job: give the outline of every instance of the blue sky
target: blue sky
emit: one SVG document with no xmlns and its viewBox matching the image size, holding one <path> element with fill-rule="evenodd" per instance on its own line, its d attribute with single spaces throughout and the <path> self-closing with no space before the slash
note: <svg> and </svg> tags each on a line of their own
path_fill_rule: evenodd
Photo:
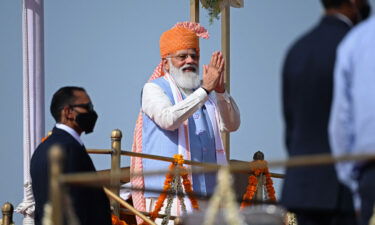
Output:
<svg viewBox="0 0 375 225">
<path fill-rule="evenodd" d="M 70 85 L 82 86 L 86 88 L 100 117 L 94 133 L 83 137 L 85 144 L 88 148 L 110 148 L 110 131 L 118 127 L 123 133 L 123 149 L 130 149 L 134 125 L 140 105 L 140 90 L 160 60 L 158 44 L 161 33 L 173 26 L 176 22 L 189 20 L 189 0 L 139 0 L 135 1 L 119 0 L 102 1 L 96 0 L 66 0 L 62 1 L 45 1 L 45 78 L 46 132 L 53 127 L 53 120 L 48 110 L 52 94 L 61 86 Z M 283 143 L 283 125 L 281 109 L 280 71 L 286 50 L 295 39 L 317 22 L 322 14 L 322 9 L 318 0 L 254 0 L 245 2 L 245 7 L 241 9 L 231 9 L 231 94 L 236 100 L 241 112 L 242 123 L 240 129 L 231 135 L 231 159 L 250 160 L 254 152 L 258 150 L 264 151 L 267 160 L 285 159 L 286 155 Z M 0 0 L 0 75 L 2 79 L 0 86 L 0 144 L 0 176 L 2 180 L 0 190 L 0 204 L 9 201 L 16 205 L 22 200 L 23 167 L 22 162 L 22 0 Z M 211 35 L 210 40 L 201 40 L 201 65 L 207 63 L 212 52 L 220 49 L 220 20 L 209 25 L 207 12 L 201 8 L 200 16 L 202 25 L 207 28 Z M 94 156 L 94 161 L 98 169 L 108 168 L 110 164 L 108 156 Z M 123 166 L 128 165 L 128 158 L 123 158 Z M 20 224 L 21 216 L 16 215 L 16 223 Z M 373 6 L 375 0 L 370 0 Z"/>
</svg>

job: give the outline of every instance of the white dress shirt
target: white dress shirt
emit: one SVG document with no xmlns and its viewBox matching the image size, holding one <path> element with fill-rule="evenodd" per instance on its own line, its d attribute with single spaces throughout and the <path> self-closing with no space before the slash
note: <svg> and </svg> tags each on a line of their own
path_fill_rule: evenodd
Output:
<svg viewBox="0 0 375 225">
<path fill-rule="evenodd" d="M 187 97 L 182 101 L 174 105 L 172 103 L 161 87 L 154 83 L 145 83 L 142 96 L 142 110 L 147 115 L 159 126 L 163 129 L 170 130 L 178 129 L 180 125 L 197 111 L 201 107 L 202 107 L 209 97 L 203 88 L 199 88 L 193 92 L 188 90 L 184 90 L 180 89 L 183 94 Z M 238 129 L 240 124 L 240 115 L 239 110 L 235 102 L 226 91 L 225 93 L 216 93 L 216 96 L 212 93 L 216 100 L 219 114 L 219 127 L 221 131 L 226 131 L 230 132 Z"/>
<path fill-rule="evenodd" d="M 72 136 L 73 136 L 74 139 L 82 145 L 83 145 L 83 143 L 80 137 L 80 136 L 75 130 L 68 126 L 64 124 L 58 123 L 54 126 L 57 126 L 55 127 L 63 130 L 67 132 Z"/>
<path fill-rule="evenodd" d="M 349 27 L 353 27 L 353 23 L 348 17 L 343 14 L 339 13 L 337 13 L 333 15 L 338 18 L 340 20 L 347 24 Z"/>
</svg>

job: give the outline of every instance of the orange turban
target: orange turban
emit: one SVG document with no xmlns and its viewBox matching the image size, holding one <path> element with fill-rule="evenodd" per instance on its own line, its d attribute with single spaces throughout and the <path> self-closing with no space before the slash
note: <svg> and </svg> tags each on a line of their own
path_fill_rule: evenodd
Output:
<svg viewBox="0 0 375 225">
<path fill-rule="evenodd" d="M 160 54 L 162 58 L 165 58 L 166 56 L 179 50 L 193 48 L 199 53 L 199 37 L 208 38 L 208 33 L 206 29 L 201 26 L 197 23 L 189 22 L 182 22 L 176 24 L 173 28 L 163 33 L 160 38 Z"/>
</svg>

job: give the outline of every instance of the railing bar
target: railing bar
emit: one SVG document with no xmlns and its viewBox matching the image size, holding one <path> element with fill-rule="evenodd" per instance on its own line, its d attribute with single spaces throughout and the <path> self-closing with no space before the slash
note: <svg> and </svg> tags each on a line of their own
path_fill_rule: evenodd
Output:
<svg viewBox="0 0 375 225">
<path fill-rule="evenodd" d="M 346 155 L 335 157 L 329 154 L 321 154 L 323 155 L 293 157 L 288 160 L 274 161 L 269 162 L 268 165 L 270 167 L 279 167 L 284 166 L 288 167 L 309 166 L 314 166 L 331 164 L 339 162 L 348 161 L 356 161 L 375 160 L 375 154 Z M 200 169 L 194 168 L 187 170 L 194 173 L 213 172 L 217 171 L 220 166 L 215 164 L 198 163 L 205 167 Z M 82 176 L 79 178 L 85 179 L 89 178 L 90 180 L 95 179 L 86 173 L 79 174 L 63 175 L 61 179 L 62 182 L 72 182 L 77 179 L 77 176 Z M 244 171 L 252 169 L 250 163 L 231 163 L 230 168 L 231 172 Z M 155 171 L 145 172 L 142 174 L 133 173 L 134 176 L 147 175 L 153 175 L 166 174 L 169 170 L 163 170 L 159 171 Z M 102 180 L 108 180 L 110 176 L 104 177 L 102 175 Z M 115 176 L 121 177 L 122 173 Z M 92 176 L 98 176 L 96 173 Z"/>
<path fill-rule="evenodd" d="M 104 188 L 104 190 L 108 196 L 115 200 L 123 206 L 130 210 L 133 213 L 142 219 L 146 222 L 152 225 L 156 225 L 156 224 L 144 215 L 138 211 L 128 203 L 124 200 L 108 189 L 106 188 Z"/>
<path fill-rule="evenodd" d="M 122 150 L 121 153 L 123 155 L 131 156 L 135 157 L 139 157 L 151 159 L 163 161 L 169 162 L 173 162 L 175 161 L 174 158 L 162 156 L 152 155 L 151 154 L 137 153 L 129 151 L 126 151 Z M 205 163 L 194 161 L 188 160 L 184 160 L 184 164 L 196 166 L 207 167 L 217 167 L 217 164 L 211 163 Z"/>
<path fill-rule="evenodd" d="M 284 179 L 285 177 L 285 175 L 283 174 L 275 173 L 271 173 L 270 171 L 270 175 L 273 179 L 274 178 Z"/>
<path fill-rule="evenodd" d="M 133 215 L 135 214 L 130 211 L 131 210 L 121 208 L 120 211 L 120 212 L 125 214 L 128 215 Z M 167 216 L 168 215 L 162 214 L 158 214 L 157 218 L 163 218 Z M 146 216 L 150 216 L 150 213 L 146 212 L 138 211 L 141 213 Z M 173 220 L 177 218 L 177 216 L 173 216 L 171 215 L 169 216 L 170 220 Z"/>
<path fill-rule="evenodd" d="M 112 150 L 106 149 L 87 149 L 87 151 L 86 149 L 87 153 L 92 154 L 112 154 Z"/>
</svg>

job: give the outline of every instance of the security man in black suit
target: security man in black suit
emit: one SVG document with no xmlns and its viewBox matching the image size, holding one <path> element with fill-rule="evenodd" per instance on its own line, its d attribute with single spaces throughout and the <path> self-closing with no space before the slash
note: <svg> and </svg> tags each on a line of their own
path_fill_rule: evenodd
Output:
<svg viewBox="0 0 375 225">
<path fill-rule="evenodd" d="M 96 171 L 93 163 L 87 152 L 79 136 L 84 132 L 87 134 L 93 131 L 98 116 L 94 110 L 90 99 L 85 90 L 80 87 L 63 87 L 56 92 L 53 97 L 50 108 L 52 115 L 56 121 L 56 125 L 53 129 L 52 134 L 42 143 L 38 146 L 33 155 L 31 160 L 30 169 L 33 193 L 35 200 L 35 225 L 41 225 L 44 212 L 44 205 L 48 202 L 49 184 L 49 166 L 48 153 L 51 147 L 56 144 L 62 148 L 64 154 L 63 169 L 64 173 L 91 172 Z M 82 187 L 70 186 L 68 190 L 73 211 L 81 225 L 111 225 L 110 207 L 108 199 L 101 188 Z M 64 219 L 66 225 L 70 218 L 66 217 Z"/>
<path fill-rule="evenodd" d="M 321 0 L 325 10 L 325 14 L 319 24 L 296 41 L 288 52 L 282 72 L 282 79 L 283 109 L 285 124 L 285 135 L 287 151 L 290 157 L 305 155 L 331 153 L 328 137 L 328 124 L 331 106 L 333 82 L 333 73 L 337 46 L 351 27 L 369 14 L 369 8 L 367 0 Z M 350 190 L 339 182 L 333 165 L 291 168 L 287 169 L 282 192 L 281 203 L 291 211 L 296 213 L 299 225 L 327 224 L 350 225 L 356 225 L 352 196 Z"/>
</svg>

